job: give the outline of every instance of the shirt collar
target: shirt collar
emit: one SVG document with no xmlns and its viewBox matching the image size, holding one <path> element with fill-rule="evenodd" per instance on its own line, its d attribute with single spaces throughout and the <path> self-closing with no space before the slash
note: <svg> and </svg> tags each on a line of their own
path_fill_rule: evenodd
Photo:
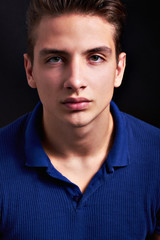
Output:
<svg viewBox="0 0 160 240">
<path fill-rule="evenodd" d="M 32 167 L 48 167 L 50 162 L 44 150 L 43 149 L 40 139 L 40 134 L 42 131 L 42 123 L 41 125 L 42 117 L 42 104 L 38 103 L 33 112 L 29 114 L 28 119 L 27 125 L 25 133 L 25 147 L 26 161 L 26 165 Z M 129 163 L 128 146 L 126 126 L 126 123 L 123 115 L 119 110 L 115 103 L 112 100 L 111 105 L 111 112 L 114 120 L 115 126 L 115 137 L 113 145 L 110 151 L 106 160 L 106 165 L 107 169 L 110 173 L 114 171 L 114 167 L 124 167 L 128 165 Z"/>
<path fill-rule="evenodd" d="M 27 125 L 25 133 L 25 146 L 26 162 L 26 166 L 33 167 L 48 167 L 49 163 L 49 160 L 43 149 L 40 139 L 40 135 L 42 126 L 42 104 L 39 102 L 35 108 L 32 113 L 29 114 L 28 119 Z"/>
<path fill-rule="evenodd" d="M 126 122 L 123 114 L 118 108 L 114 102 L 112 100 L 111 103 L 111 111 L 114 121 L 115 133 L 115 137 L 113 145 L 110 151 L 106 160 L 106 163 L 107 169 L 109 172 L 113 172 L 115 167 L 124 167 L 128 165 L 129 163 L 128 144 L 128 138 Z"/>
</svg>

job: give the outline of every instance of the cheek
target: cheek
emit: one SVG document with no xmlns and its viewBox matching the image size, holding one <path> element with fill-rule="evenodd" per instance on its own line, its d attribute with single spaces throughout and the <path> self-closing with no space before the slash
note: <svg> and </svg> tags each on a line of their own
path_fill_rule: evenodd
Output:
<svg viewBox="0 0 160 240">
<path fill-rule="evenodd" d="M 93 89 L 97 92 L 97 94 L 102 96 L 103 95 L 110 93 L 108 92 L 113 92 L 115 79 L 115 72 L 113 71 L 107 71 L 107 68 L 105 72 L 104 70 L 100 72 L 99 73 L 96 78 L 93 85 Z M 95 74 L 94 77 L 95 79 Z"/>
<path fill-rule="evenodd" d="M 36 81 L 37 89 L 44 91 L 48 91 L 48 93 L 55 90 L 56 92 L 60 87 L 61 89 L 61 79 L 60 74 L 56 72 L 56 73 L 52 70 L 48 71 L 48 70 L 39 71 L 39 69 L 37 72 L 36 70 L 34 75 L 36 76 L 35 81 Z"/>
<path fill-rule="evenodd" d="M 38 94 L 40 99 L 44 106 L 50 105 L 52 102 L 52 105 L 56 102 L 58 97 L 58 93 L 59 85 L 57 79 L 53 78 L 53 76 L 51 74 L 43 72 L 39 71 L 41 72 L 35 72 L 36 80 L 35 78 Z"/>
</svg>

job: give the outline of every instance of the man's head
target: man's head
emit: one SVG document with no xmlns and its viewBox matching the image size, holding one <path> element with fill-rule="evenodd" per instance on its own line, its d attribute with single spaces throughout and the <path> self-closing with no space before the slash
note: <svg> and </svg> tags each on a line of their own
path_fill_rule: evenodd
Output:
<svg viewBox="0 0 160 240">
<path fill-rule="evenodd" d="M 105 120 L 109 112 L 109 107 L 113 94 L 114 87 L 119 87 L 122 80 L 125 67 L 125 53 L 119 53 L 117 62 L 115 44 L 113 37 L 114 31 L 114 26 L 98 16 L 83 15 L 74 13 L 72 14 L 66 14 L 56 17 L 44 16 L 36 29 L 36 40 L 34 48 L 34 64 L 31 63 L 30 57 L 26 54 L 24 55 L 26 72 L 29 86 L 33 88 L 37 88 L 39 96 L 43 105 L 44 120 L 47 124 L 50 122 L 62 123 L 60 127 L 64 124 L 76 127 L 91 126 L 90 123 L 95 123 L 99 119 Z"/>
<path fill-rule="evenodd" d="M 70 14 L 75 13 L 84 15 L 97 16 L 101 17 L 109 23 L 114 26 L 115 30 L 113 36 L 115 44 L 116 53 L 117 59 L 121 49 L 120 45 L 120 41 L 122 32 L 123 25 L 125 20 L 125 9 L 122 3 L 118 0 L 31 0 L 28 11 L 27 16 L 28 38 L 28 54 L 30 58 L 32 63 L 34 58 L 34 48 L 36 41 L 36 28 L 40 23 L 43 17 L 47 16 L 51 16 L 55 17 L 60 16 L 66 14 Z"/>
<path fill-rule="evenodd" d="M 122 20 L 124 16 L 123 8 L 119 0 L 105 0 L 107 1 L 93 0 L 75 1 L 69 0 L 32 0 L 28 16 L 29 49 L 27 54 L 24 55 L 25 65 L 28 83 L 30 87 L 37 88 L 40 99 L 43 105 L 43 118 L 47 125 L 50 122 L 62 123 L 61 128 L 65 124 L 76 127 L 91 126 L 90 123 L 96 123 L 97 120 L 106 121 L 106 116 L 109 115 L 109 106 L 113 95 L 114 87 L 120 87 L 125 67 L 126 54 L 119 51 L 119 42 L 122 25 Z"/>
</svg>

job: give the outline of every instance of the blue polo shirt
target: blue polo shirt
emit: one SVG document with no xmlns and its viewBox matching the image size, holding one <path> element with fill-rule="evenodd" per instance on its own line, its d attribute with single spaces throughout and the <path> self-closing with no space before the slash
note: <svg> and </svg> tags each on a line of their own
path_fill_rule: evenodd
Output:
<svg viewBox="0 0 160 240">
<path fill-rule="evenodd" d="M 115 137 L 113 146 L 106 160 L 101 168 L 95 175 L 89 184 L 83 195 L 78 187 L 54 168 L 42 147 L 41 142 L 41 132 L 42 107 L 41 102 L 37 105 L 33 112 L 22 117 L 10 125 L 0 130 L 0 239 L 5 240 L 105 240 L 143 240 L 148 239 L 155 232 L 160 233 L 160 130 L 124 113 L 120 112 L 116 105 L 112 101 L 111 110 L 115 124 Z"/>
</svg>

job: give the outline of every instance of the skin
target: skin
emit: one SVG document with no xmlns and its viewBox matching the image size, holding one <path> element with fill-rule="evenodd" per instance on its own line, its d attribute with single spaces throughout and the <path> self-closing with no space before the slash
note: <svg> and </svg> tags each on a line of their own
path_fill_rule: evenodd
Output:
<svg viewBox="0 0 160 240">
<path fill-rule="evenodd" d="M 42 139 L 42 144 L 52 163 L 61 173 L 73 182 L 78 185 L 83 194 L 92 178 L 102 165 L 112 145 L 114 138 L 114 124 L 110 110 L 110 104 L 113 94 L 114 88 L 121 85 L 122 80 L 125 68 L 126 56 L 125 52 L 120 54 L 117 62 L 115 53 L 114 32 L 114 27 L 103 19 L 97 16 L 92 16 L 71 14 L 58 17 L 43 17 L 35 31 L 36 37 L 36 43 L 34 49 L 34 59 L 33 66 L 28 55 L 24 53 L 25 68 L 29 86 L 33 88 L 37 88 L 43 107 L 43 125 L 44 135 Z M 84 101 L 76 103 L 70 102 L 64 103 L 68 98 L 79 99 L 80 97 L 87 98 L 89 102 Z M 156 233 L 152 239 L 156 240 L 160 240 L 160 236 Z"/>
<path fill-rule="evenodd" d="M 115 49 L 115 44 L 113 38 L 114 34 L 114 30 L 113 26 L 98 16 L 91 16 L 71 14 L 69 15 L 63 15 L 59 17 L 43 17 L 35 32 L 36 36 L 36 43 L 34 49 L 34 63 L 32 64 L 27 54 L 24 55 L 26 72 L 29 86 L 33 88 L 37 88 L 43 107 L 43 122 L 44 136 L 42 140 L 42 144 L 52 163 L 59 171 L 77 185 L 83 193 L 92 178 L 102 165 L 112 145 L 114 129 L 114 125 L 110 110 L 110 102 L 113 95 L 114 87 L 119 87 L 122 80 L 125 67 L 126 54 L 122 52 L 119 56 L 119 60 L 117 64 Z M 86 98 L 89 102 L 84 102 L 76 104 L 72 103 L 63 104 L 68 98 L 77 99 L 81 97 Z"/>
</svg>

